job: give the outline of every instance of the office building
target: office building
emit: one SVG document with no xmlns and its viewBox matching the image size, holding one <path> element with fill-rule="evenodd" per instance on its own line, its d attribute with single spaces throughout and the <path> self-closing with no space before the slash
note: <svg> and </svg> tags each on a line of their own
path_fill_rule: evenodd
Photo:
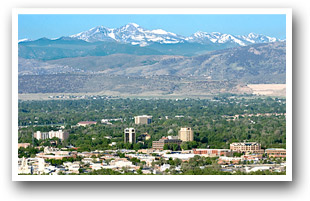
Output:
<svg viewBox="0 0 310 201">
<path fill-rule="evenodd" d="M 152 116 L 144 115 L 140 116 L 136 116 L 134 117 L 135 119 L 135 124 L 150 124 L 152 121 Z"/>
<path fill-rule="evenodd" d="M 136 143 L 136 138 L 135 129 L 133 128 L 126 128 L 124 131 L 124 143 Z"/>
<path fill-rule="evenodd" d="M 164 137 L 158 141 L 153 141 L 152 144 L 152 148 L 154 149 L 163 150 L 164 145 L 166 144 L 170 145 L 168 144 L 176 144 L 180 146 L 182 142 L 182 140 L 178 139 L 176 138 L 178 137 L 173 137 L 167 138 L 169 137 Z"/>
<path fill-rule="evenodd" d="M 181 128 L 178 134 L 179 139 L 183 141 L 194 141 L 194 137 L 193 130 L 191 128 L 187 127 L 188 128 Z"/>
</svg>

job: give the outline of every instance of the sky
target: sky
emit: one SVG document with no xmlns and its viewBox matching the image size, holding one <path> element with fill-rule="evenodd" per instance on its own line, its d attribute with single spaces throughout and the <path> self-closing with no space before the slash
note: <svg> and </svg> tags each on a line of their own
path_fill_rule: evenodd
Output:
<svg viewBox="0 0 310 201">
<path fill-rule="evenodd" d="M 34 40 L 39 38 L 46 37 L 51 39 L 76 34 L 90 29 L 97 26 L 104 26 L 110 28 L 118 28 L 129 23 L 136 23 L 142 27 L 150 30 L 155 29 L 161 29 L 181 35 L 188 36 L 198 31 L 209 32 L 218 32 L 236 35 L 246 35 L 252 32 L 282 39 L 286 39 L 286 19 L 285 15 L 277 14 L 272 15 L 268 14 L 253 15 L 243 14 L 226 15 L 222 14 L 218 15 L 212 14 L 198 15 L 172 14 L 174 15 L 152 14 L 149 15 L 141 14 L 130 15 L 126 14 L 103 14 L 99 15 L 83 14 L 26 14 L 18 14 L 18 40 L 26 38 Z"/>
</svg>

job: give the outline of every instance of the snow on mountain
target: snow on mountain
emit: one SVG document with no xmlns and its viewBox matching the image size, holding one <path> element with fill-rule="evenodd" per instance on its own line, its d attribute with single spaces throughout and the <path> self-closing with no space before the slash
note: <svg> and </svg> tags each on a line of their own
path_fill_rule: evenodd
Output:
<svg viewBox="0 0 310 201">
<path fill-rule="evenodd" d="M 271 37 L 259 34 L 251 33 L 247 35 L 243 36 L 237 36 L 229 34 L 224 34 L 217 32 L 208 33 L 199 31 L 195 33 L 191 36 L 185 39 L 190 42 L 196 42 L 205 44 L 212 43 L 223 43 L 221 44 L 230 43 L 235 43 L 241 46 L 245 46 L 250 44 L 259 43 L 267 43 L 271 42 L 282 41 L 281 40 Z"/>
<path fill-rule="evenodd" d="M 208 33 L 199 31 L 188 37 L 186 37 L 170 32 L 160 29 L 148 30 L 134 23 L 130 23 L 119 28 L 108 28 L 101 26 L 95 27 L 87 31 L 82 32 L 74 35 L 69 36 L 69 37 L 83 40 L 88 42 L 105 41 L 112 41 L 124 43 L 128 43 L 134 45 L 146 46 L 153 43 L 168 44 L 190 42 L 205 44 L 226 44 L 230 43 L 239 45 L 240 46 L 244 46 L 255 43 L 267 43 L 271 42 L 282 41 L 281 40 L 271 37 L 259 34 L 251 33 L 247 35 L 241 36 L 237 36 L 229 34 L 224 34 L 217 32 Z"/>
<path fill-rule="evenodd" d="M 204 32 L 198 31 L 191 36 L 186 39 L 187 41 L 192 42 L 196 42 L 205 44 L 212 43 L 223 43 L 221 44 L 228 43 L 236 43 L 240 45 L 240 46 L 244 46 L 246 45 L 243 41 L 236 37 L 232 35 L 228 34 L 224 34 L 217 32 L 208 33 Z"/>
<path fill-rule="evenodd" d="M 279 40 L 273 37 L 266 36 L 259 34 L 251 33 L 246 36 L 238 36 L 241 38 L 251 43 L 263 43 L 274 42 L 279 41 Z"/>
<path fill-rule="evenodd" d="M 88 42 L 105 41 L 111 41 L 116 40 L 115 37 L 114 32 L 113 34 L 114 29 L 110 29 L 102 26 L 97 26 L 99 27 L 95 27 L 87 31 L 86 31 L 73 35 L 69 36 L 72 38 L 83 40 Z"/>
<path fill-rule="evenodd" d="M 84 40 L 88 42 L 103 41 L 113 41 L 134 44 L 132 45 L 137 45 L 144 46 L 154 42 L 165 44 L 166 43 L 179 43 L 184 41 L 185 37 L 177 35 L 173 33 L 165 31 L 161 29 L 152 30 L 148 30 L 134 23 L 130 23 L 119 28 L 108 28 L 101 26 L 93 28 L 88 31 L 82 32 L 78 34 L 69 37 Z"/>
<path fill-rule="evenodd" d="M 24 42 L 33 41 L 31 39 L 25 38 L 23 39 L 18 40 L 18 44 L 20 42 Z"/>
</svg>

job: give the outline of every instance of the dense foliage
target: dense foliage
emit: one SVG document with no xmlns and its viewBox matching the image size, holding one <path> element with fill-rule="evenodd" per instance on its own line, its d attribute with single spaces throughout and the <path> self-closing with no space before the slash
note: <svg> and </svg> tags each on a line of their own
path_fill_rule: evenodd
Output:
<svg viewBox="0 0 310 201">
<path fill-rule="evenodd" d="M 178 130 L 182 127 L 191 127 L 194 131 L 194 138 L 195 142 L 182 143 L 180 147 L 171 147 L 176 150 L 180 149 L 203 148 L 229 148 L 229 144 L 233 142 L 237 142 L 245 140 L 261 142 L 263 148 L 274 147 L 281 147 L 285 148 L 286 138 L 286 117 L 282 114 L 286 112 L 286 103 L 285 99 L 270 98 L 241 98 L 221 96 L 213 100 L 186 99 L 180 100 L 161 100 L 119 99 L 81 100 L 19 101 L 19 142 L 27 142 L 32 143 L 32 133 L 38 130 L 43 131 L 56 130 L 61 128 L 58 126 L 65 126 L 65 130 L 69 132 L 69 139 L 57 145 L 59 146 L 72 145 L 81 148 L 77 151 L 87 151 L 99 149 L 111 149 L 110 142 L 118 142 L 113 148 L 117 149 L 125 148 L 130 149 L 151 148 L 153 140 L 159 140 L 162 136 L 173 135 L 178 135 Z M 135 127 L 138 140 L 141 134 L 146 133 L 151 134 L 151 139 L 138 144 L 127 144 L 123 143 L 123 132 L 126 127 Z M 134 125 L 134 116 L 145 114 L 153 116 L 151 125 Z M 98 121 L 98 124 L 86 127 L 77 127 L 76 124 L 80 121 L 91 121 Z M 101 124 L 100 119 L 115 119 L 117 118 L 121 119 L 118 121 L 111 121 L 112 125 Z M 47 142 L 39 142 L 35 140 L 36 145 Z M 234 118 L 234 115 L 240 115 L 239 118 Z M 259 116 L 254 116 L 257 114 L 262 114 Z"/>
</svg>

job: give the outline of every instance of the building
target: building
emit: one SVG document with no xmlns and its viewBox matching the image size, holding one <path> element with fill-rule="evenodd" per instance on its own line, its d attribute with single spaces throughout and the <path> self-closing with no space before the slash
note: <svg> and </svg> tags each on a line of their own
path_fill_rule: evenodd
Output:
<svg viewBox="0 0 310 201">
<path fill-rule="evenodd" d="M 135 119 L 135 124 L 150 124 L 152 121 L 152 116 L 144 115 L 140 116 L 136 116 L 134 117 Z"/>
<path fill-rule="evenodd" d="M 52 139 L 54 137 L 58 138 L 63 141 L 64 140 L 68 139 L 69 135 L 69 133 L 68 132 L 64 132 L 61 130 L 57 131 L 53 131 L 45 132 L 38 131 L 33 134 L 34 138 L 38 139 L 38 140 L 42 139 L 43 140 L 48 139 Z"/>
<path fill-rule="evenodd" d="M 136 138 L 135 129 L 133 128 L 126 128 L 124 131 L 124 143 L 136 143 Z"/>
<path fill-rule="evenodd" d="M 269 157 L 281 158 L 285 158 L 286 156 L 286 149 L 278 148 L 268 148 L 270 149 L 266 149 L 265 152 L 268 156 Z"/>
<path fill-rule="evenodd" d="M 23 158 L 25 157 L 18 159 L 18 174 L 40 174 L 44 173 L 45 164 L 45 160 L 41 158 Z"/>
<path fill-rule="evenodd" d="M 26 147 L 30 146 L 30 143 L 18 143 L 18 148 L 23 147 L 24 148 L 28 148 Z"/>
<path fill-rule="evenodd" d="M 242 161 L 242 158 L 240 157 L 231 157 L 221 156 L 220 158 L 219 156 L 218 163 L 219 164 L 237 164 Z"/>
<path fill-rule="evenodd" d="M 177 153 L 175 154 L 166 154 L 162 155 L 162 157 L 168 159 L 170 158 L 175 159 L 177 158 L 183 161 L 187 161 L 191 158 L 194 158 L 195 156 L 195 154 L 187 154 Z"/>
<path fill-rule="evenodd" d="M 116 159 L 111 161 L 110 164 L 112 166 L 116 166 L 117 168 L 128 167 L 137 167 L 133 165 L 131 161 L 129 161 L 125 158 L 119 158 L 121 159 Z"/>
<path fill-rule="evenodd" d="M 252 154 L 248 155 L 242 155 L 241 157 L 244 162 L 244 160 L 249 161 L 258 161 L 263 159 L 263 155 L 261 154 Z"/>
<path fill-rule="evenodd" d="M 79 121 L 77 125 L 80 126 L 82 126 L 87 127 L 85 126 L 94 125 L 98 123 L 95 121 L 81 121 L 80 123 Z"/>
<path fill-rule="evenodd" d="M 140 141 L 141 139 L 142 141 L 151 139 L 151 137 L 148 133 L 144 133 L 142 134 L 138 137 Z"/>
<path fill-rule="evenodd" d="M 163 150 L 165 144 L 176 144 L 180 146 L 182 142 L 182 140 L 174 138 L 169 138 L 171 139 L 164 137 L 158 141 L 153 141 L 152 144 L 152 148 L 154 149 Z"/>
<path fill-rule="evenodd" d="M 35 138 L 38 140 L 43 139 L 41 140 L 48 139 L 49 139 L 49 135 L 48 132 L 44 132 L 38 131 L 34 133 L 33 136 Z"/>
<path fill-rule="evenodd" d="M 62 140 L 68 139 L 69 135 L 69 134 L 68 132 L 64 132 L 61 130 L 57 131 L 50 131 L 49 134 L 49 138 L 52 139 L 54 137 L 58 138 Z"/>
<path fill-rule="evenodd" d="M 193 132 L 191 128 L 187 127 L 188 128 L 181 128 L 178 134 L 180 140 L 185 141 L 194 141 L 194 136 Z"/>
<path fill-rule="evenodd" d="M 239 143 L 234 143 L 230 144 L 230 149 L 235 152 L 245 153 L 249 152 L 254 153 L 264 153 L 264 150 L 261 149 L 261 145 L 259 143 L 255 142 L 237 142 Z"/>
<path fill-rule="evenodd" d="M 228 156 L 230 156 L 232 152 L 231 151 L 230 149 L 193 149 L 193 153 L 196 154 L 202 155 L 206 155 L 210 157 Z"/>
</svg>

